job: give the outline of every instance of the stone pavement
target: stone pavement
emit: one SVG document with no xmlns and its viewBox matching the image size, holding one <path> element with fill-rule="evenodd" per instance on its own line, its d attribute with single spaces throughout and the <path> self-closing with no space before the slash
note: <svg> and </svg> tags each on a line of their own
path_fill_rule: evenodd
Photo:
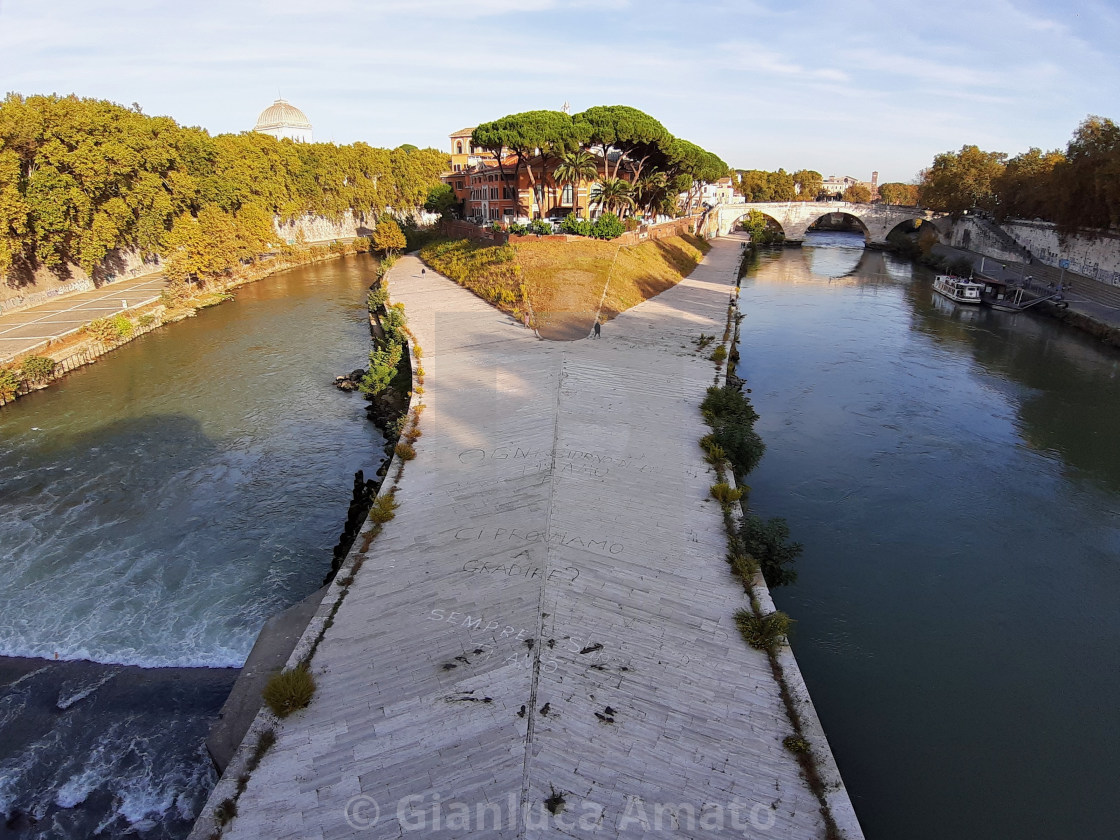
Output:
<svg viewBox="0 0 1120 840">
<path fill-rule="evenodd" d="M 605 324 L 601 341 L 545 342 L 469 293 L 405 256 L 389 273 L 392 299 L 403 303 L 422 351 L 427 390 L 416 459 L 406 464 L 396 517 L 374 543 L 311 665 L 319 688 L 310 706 L 277 724 L 278 741 L 249 779 L 224 838 L 430 837 L 642 837 L 673 831 L 678 836 L 824 838 L 820 808 L 781 741 L 791 730 L 766 656 L 740 640 L 732 616 L 748 600 L 729 572 L 720 508 L 707 495 L 714 478 L 696 441 L 706 432 L 697 408 L 715 369 L 690 343 L 702 332 L 721 334 L 740 254 L 738 239 L 720 240 L 691 278 Z M 842 785 L 830 797 L 846 838 L 862 837 Z M 214 790 L 206 813 L 234 790 L 228 777 Z M 209 838 L 213 825 L 200 819 L 192 837 Z"/>
<path fill-rule="evenodd" d="M 71 333 L 90 321 L 115 314 L 157 300 L 166 283 L 165 277 L 157 274 L 121 280 L 94 290 L 68 295 L 22 310 L 0 316 L 0 363 Z"/>
</svg>

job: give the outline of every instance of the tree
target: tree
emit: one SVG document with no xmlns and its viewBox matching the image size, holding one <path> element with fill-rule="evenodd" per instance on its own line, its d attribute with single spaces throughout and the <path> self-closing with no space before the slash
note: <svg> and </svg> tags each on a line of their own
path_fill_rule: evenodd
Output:
<svg viewBox="0 0 1120 840">
<path fill-rule="evenodd" d="M 451 211 L 458 207 L 459 203 L 451 186 L 445 183 L 441 183 L 432 187 L 423 206 L 426 211 L 444 216 L 448 215 Z"/>
<path fill-rule="evenodd" d="M 913 184 L 906 184 L 899 182 L 888 182 L 878 186 L 880 201 L 887 204 L 906 206 L 913 206 L 917 204 L 918 198 L 918 186 Z"/>
<path fill-rule="evenodd" d="M 1052 198 L 1057 212 L 1053 214 L 1062 230 L 1070 233 L 1083 229 L 1107 229 L 1120 226 L 1120 128 L 1112 120 L 1096 116 L 1089 116 L 1081 123 L 1067 147 L 1066 160 L 1055 165 L 1056 195 Z"/>
<path fill-rule="evenodd" d="M 792 176 L 797 192 L 795 200 L 806 201 L 812 201 L 816 199 L 821 190 L 823 182 L 823 176 L 818 171 L 802 169 L 794 172 Z"/>
<path fill-rule="evenodd" d="M 922 206 L 946 212 L 958 216 L 973 208 L 992 210 L 996 205 L 995 185 L 1003 170 L 1006 153 L 983 151 L 974 145 L 964 145 L 958 153 L 946 152 L 936 155 L 932 166 L 923 172 L 919 189 L 919 200 Z"/>
<path fill-rule="evenodd" d="M 633 107 L 617 105 L 592 107 L 574 116 L 572 121 L 577 127 L 584 142 L 600 149 L 607 170 L 606 175 L 611 178 L 619 178 L 619 169 L 626 161 L 635 179 L 640 178 L 646 162 L 656 155 L 664 156 L 673 137 L 662 124 L 651 116 Z M 612 172 L 609 168 L 609 151 L 612 147 L 620 153 Z"/>
<path fill-rule="evenodd" d="M 573 192 L 573 213 L 579 215 L 578 197 L 580 187 L 583 181 L 594 181 L 598 176 L 598 163 L 596 158 L 584 149 L 576 149 L 564 153 L 553 174 L 556 181 L 559 185 L 571 184 Z"/>
<path fill-rule="evenodd" d="M 407 247 L 407 241 L 398 223 L 392 218 L 384 215 L 378 222 L 373 233 L 372 242 L 374 250 L 388 256 L 394 254 L 398 251 Z"/>
<path fill-rule="evenodd" d="M 633 192 L 630 184 L 625 180 L 618 178 L 606 178 L 599 182 L 599 191 L 591 200 L 591 204 L 599 206 L 603 211 L 610 212 L 616 209 L 632 208 L 635 203 Z"/>
<path fill-rule="evenodd" d="M 871 196 L 871 191 L 865 184 L 859 183 L 849 185 L 841 196 L 844 201 L 855 203 L 866 203 L 870 202 Z"/>
</svg>

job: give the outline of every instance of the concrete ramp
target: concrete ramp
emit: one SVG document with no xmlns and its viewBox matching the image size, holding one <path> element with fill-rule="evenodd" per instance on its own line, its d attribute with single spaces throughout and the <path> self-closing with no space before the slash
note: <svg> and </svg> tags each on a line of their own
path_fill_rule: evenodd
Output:
<svg viewBox="0 0 1120 840">
<path fill-rule="evenodd" d="M 728 570 L 721 510 L 707 495 L 714 478 L 696 442 L 706 431 L 697 408 L 715 370 L 690 342 L 702 332 L 721 335 L 740 254 L 739 241 L 719 242 L 690 279 L 608 323 L 600 340 L 548 343 L 410 258 L 401 259 L 389 274 L 392 299 L 403 303 L 423 352 L 427 391 L 417 458 L 405 467 L 397 516 L 377 539 L 312 662 L 320 687 L 310 707 L 277 724 L 278 742 L 252 775 L 223 838 L 454 837 L 514 838 L 642 836 L 824 838 L 821 808 L 782 741 L 791 731 L 767 657 L 739 639 L 732 616 L 747 598 Z M 234 789 L 223 779 L 207 810 Z M 846 837 L 860 837 L 853 816 Z"/>
</svg>

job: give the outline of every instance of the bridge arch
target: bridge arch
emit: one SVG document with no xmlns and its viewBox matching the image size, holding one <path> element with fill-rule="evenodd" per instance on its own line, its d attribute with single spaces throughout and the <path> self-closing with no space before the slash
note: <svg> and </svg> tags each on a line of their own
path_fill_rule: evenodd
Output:
<svg viewBox="0 0 1120 840">
<path fill-rule="evenodd" d="M 788 234 L 781 222 L 775 215 L 765 211 L 750 207 L 736 218 L 731 221 L 727 233 L 740 228 L 746 228 L 745 222 L 749 217 L 752 212 L 758 212 L 765 217 L 768 228 L 775 229 L 781 233 L 783 240 L 788 238 Z"/>
<path fill-rule="evenodd" d="M 887 245 L 886 235 L 900 223 L 917 218 L 934 223 L 942 236 L 948 223 L 945 215 L 918 208 L 876 204 L 859 204 L 848 202 L 831 202 L 827 205 L 813 201 L 800 202 L 767 202 L 724 204 L 717 205 L 708 216 L 708 232 L 715 235 L 725 235 L 731 231 L 738 220 L 752 210 L 757 210 L 774 219 L 781 227 L 789 242 L 803 241 L 809 225 L 821 217 L 830 213 L 842 212 L 856 217 L 868 231 L 867 240 L 870 245 Z"/>
</svg>

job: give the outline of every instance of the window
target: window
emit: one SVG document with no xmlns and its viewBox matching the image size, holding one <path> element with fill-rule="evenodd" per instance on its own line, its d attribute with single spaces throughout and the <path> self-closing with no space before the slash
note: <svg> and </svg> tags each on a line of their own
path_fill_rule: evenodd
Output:
<svg viewBox="0 0 1120 840">
<path fill-rule="evenodd" d="M 507 186 L 503 188 L 503 198 L 508 200 L 512 200 L 516 197 L 513 188 Z"/>
<path fill-rule="evenodd" d="M 499 211 L 496 207 L 490 210 L 490 216 L 491 220 L 495 220 L 495 221 L 499 220 Z"/>
<path fill-rule="evenodd" d="M 463 146 L 462 141 L 458 141 L 456 144 L 456 153 L 458 154 L 462 154 Z"/>
<path fill-rule="evenodd" d="M 455 164 L 454 167 L 454 171 L 457 172 L 461 171 L 461 165 L 459 164 Z"/>
<path fill-rule="evenodd" d="M 561 196 L 560 203 L 562 205 L 573 205 L 573 185 L 569 183 L 564 185 Z"/>
<path fill-rule="evenodd" d="M 464 187 L 464 182 L 458 179 L 455 183 L 455 188 L 458 190 L 462 190 Z"/>
<path fill-rule="evenodd" d="M 504 208 L 503 215 L 508 218 L 512 218 L 514 216 L 514 212 L 513 208 Z"/>
<path fill-rule="evenodd" d="M 490 188 L 490 200 L 498 200 L 498 188 Z"/>
</svg>

